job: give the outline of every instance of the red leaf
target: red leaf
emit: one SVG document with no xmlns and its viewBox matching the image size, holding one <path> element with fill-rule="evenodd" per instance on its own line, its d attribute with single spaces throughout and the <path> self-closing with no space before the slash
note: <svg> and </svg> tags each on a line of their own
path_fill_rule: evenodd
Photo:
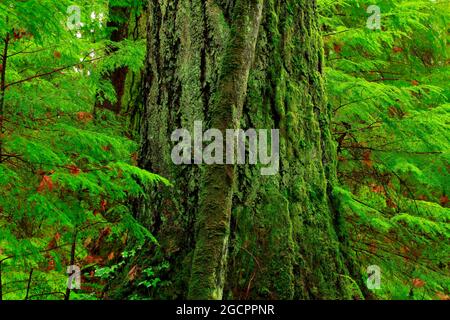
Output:
<svg viewBox="0 0 450 320">
<path fill-rule="evenodd" d="M 106 211 L 107 209 L 107 201 L 104 199 L 102 199 L 100 203 L 100 204 L 102 211 Z"/>
<path fill-rule="evenodd" d="M 410 250 L 410 248 L 406 246 L 401 246 L 400 249 L 401 253 L 402 253 L 404 254 L 409 252 Z"/>
<path fill-rule="evenodd" d="M 400 117 L 401 115 L 401 111 L 395 107 L 393 106 L 389 106 L 388 109 L 388 113 L 390 117 Z"/>
<path fill-rule="evenodd" d="M 371 159 L 371 150 L 367 150 L 366 151 L 365 150 L 363 154 L 363 158 L 362 162 L 368 167 L 371 168 L 373 165 L 373 163 Z"/>
<path fill-rule="evenodd" d="M 386 203 L 388 207 L 395 209 L 397 208 L 397 204 L 390 198 L 388 198 L 387 200 L 386 198 Z"/>
<path fill-rule="evenodd" d="M 70 173 L 74 175 L 78 175 L 81 171 L 78 167 L 74 165 L 71 165 L 67 167 L 69 169 Z"/>
<path fill-rule="evenodd" d="M 101 257 L 97 256 L 88 255 L 85 259 L 85 262 L 88 264 L 97 263 L 95 264 L 99 264 L 104 260 Z"/>
<path fill-rule="evenodd" d="M 415 86 L 419 85 L 419 82 L 416 80 L 412 80 L 411 83 L 414 87 Z"/>
<path fill-rule="evenodd" d="M 377 251 L 377 244 L 373 242 L 371 243 L 370 243 L 369 247 L 369 251 L 373 254 L 375 254 Z"/>
<path fill-rule="evenodd" d="M 93 115 L 91 113 L 87 112 L 78 112 L 77 115 L 77 119 L 80 121 L 84 122 L 88 122 L 92 120 L 93 120 Z"/>
<path fill-rule="evenodd" d="M 444 195 L 440 197 L 440 202 L 442 206 L 446 206 L 449 201 L 449 200 L 448 196 Z"/>
<path fill-rule="evenodd" d="M 414 278 L 413 280 L 412 278 L 412 285 L 416 288 L 420 288 L 424 286 L 425 286 L 426 282 L 418 278 Z"/>
<path fill-rule="evenodd" d="M 436 295 L 440 300 L 450 300 L 450 296 L 442 293 L 441 292 L 437 292 Z"/>
<path fill-rule="evenodd" d="M 111 232 L 111 228 L 109 227 L 104 228 L 101 232 L 100 237 L 102 237 L 102 238 L 109 235 Z"/>
<path fill-rule="evenodd" d="M 393 52 L 396 53 L 402 52 L 403 50 L 403 48 L 394 46 L 393 48 Z"/>
<path fill-rule="evenodd" d="M 52 259 L 51 258 L 48 262 L 47 269 L 47 271 L 50 271 L 55 270 L 55 265 L 56 265 L 54 260 Z"/>
<path fill-rule="evenodd" d="M 340 53 L 342 50 L 342 45 L 339 44 L 335 44 L 334 43 L 333 48 L 336 53 Z"/>
<path fill-rule="evenodd" d="M 375 183 L 370 185 L 371 187 L 372 192 L 377 193 L 384 193 L 384 187 L 376 184 Z"/>
<path fill-rule="evenodd" d="M 61 57 L 61 53 L 58 51 L 54 51 L 54 56 L 56 59 L 60 59 Z"/>
<path fill-rule="evenodd" d="M 47 247 L 47 249 L 53 249 L 57 247 L 57 240 L 54 238 L 52 238 L 48 244 Z"/>
<path fill-rule="evenodd" d="M 51 177 L 49 176 L 44 175 L 41 181 L 37 190 L 38 192 L 42 192 L 46 189 L 48 189 L 50 191 L 54 190 L 53 189 L 53 183 Z"/>
<path fill-rule="evenodd" d="M 115 256 L 114 252 L 111 252 L 108 256 L 108 260 L 113 260 Z"/>
</svg>

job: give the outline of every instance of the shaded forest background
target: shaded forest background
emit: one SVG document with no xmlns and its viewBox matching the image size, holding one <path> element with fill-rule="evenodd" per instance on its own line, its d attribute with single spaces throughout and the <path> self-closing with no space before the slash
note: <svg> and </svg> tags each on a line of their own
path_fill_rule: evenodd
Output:
<svg viewBox="0 0 450 320">
<path fill-rule="evenodd" d="M 145 145 L 140 139 L 148 117 L 144 89 L 148 55 L 148 7 L 146 1 L 104 0 L 93 1 L 43 0 L 14 1 L 4 0 L 0 7 L 0 299 L 169 299 L 186 296 L 181 280 L 173 275 L 183 262 L 177 259 L 180 246 L 154 235 L 155 222 L 141 215 L 143 201 L 162 212 L 171 205 L 157 200 L 160 194 L 183 198 L 171 192 L 178 187 L 169 177 L 146 170 L 142 156 Z M 450 299 L 450 244 L 449 175 L 450 171 L 448 23 L 450 14 L 448 1 L 410 0 L 361 1 L 353 0 L 318 0 L 316 12 L 323 44 L 326 105 L 331 114 L 331 127 L 337 164 L 337 178 L 331 191 L 340 247 L 349 273 L 335 275 L 354 299 Z M 260 275 L 272 267 L 254 256 L 251 237 L 231 239 L 233 246 L 228 263 L 240 261 L 225 288 L 224 297 L 237 299 L 298 297 L 279 294 L 277 286 L 284 288 L 284 281 L 298 281 L 286 275 L 280 266 L 280 276 L 268 279 Z M 78 264 L 82 272 L 81 290 L 68 290 L 66 268 Z M 367 266 L 379 266 L 382 276 L 380 289 L 367 289 Z M 380 28 L 370 28 L 367 21 L 374 17 L 369 5 L 378 5 L 381 13 Z M 68 10 L 73 4 L 80 7 L 81 20 L 74 30 L 66 23 L 77 10 Z M 243 233 L 253 234 L 252 221 L 239 221 Z M 294 127 L 302 125 L 302 120 L 292 116 L 289 123 Z M 329 298 L 331 294 L 309 293 L 304 296 Z M 244 216 L 241 211 L 234 211 L 232 221 Z M 280 223 L 275 211 L 269 225 Z M 296 57 L 281 57 L 280 64 Z M 286 8 L 286 17 L 295 19 Z M 300 101 L 301 92 L 292 101 Z M 183 232 L 174 228 L 172 234 Z"/>
</svg>

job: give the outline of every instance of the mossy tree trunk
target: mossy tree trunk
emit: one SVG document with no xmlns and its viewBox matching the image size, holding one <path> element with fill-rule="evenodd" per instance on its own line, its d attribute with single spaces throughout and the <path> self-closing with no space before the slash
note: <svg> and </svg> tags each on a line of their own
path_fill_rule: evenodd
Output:
<svg viewBox="0 0 450 320">
<path fill-rule="evenodd" d="M 128 21 L 131 15 L 131 9 L 127 7 L 111 5 L 109 8 L 109 15 L 110 19 L 107 24 L 107 26 L 111 31 L 110 41 L 114 42 L 120 42 L 128 37 L 129 29 Z M 122 98 L 124 94 L 126 77 L 129 69 L 123 66 L 112 71 L 108 76 L 115 91 L 117 100 L 112 102 L 104 98 L 97 100 L 95 108 L 101 108 L 108 109 L 118 114 L 122 111 Z M 110 48 L 107 50 L 111 53 L 117 50 L 114 48 Z"/>
<path fill-rule="evenodd" d="M 322 46 L 317 23 L 316 2 L 311 0 L 203 0 L 149 1 L 148 14 L 148 56 L 144 82 L 145 112 L 142 119 L 140 165 L 171 180 L 175 187 L 149 191 L 152 201 L 138 203 L 137 216 L 156 236 L 161 246 L 149 254 L 151 263 L 167 259 L 172 267 L 166 276 L 173 285 L 155 290 L 155 298 L 219 299 L 223 298 L 324 299 L 352 297 L 347 268 L 340 249 L 337 233 L 339 219 L 333 208 L 331 196 L 335 175 L 335 152 L 329 128 L 330 113 L 325 100 L 322 72 L 323 66 Z M 202 121 L 209 127 L 221 130 L 237 128 L 280 129 L 280 172 L 275 176 L 261 176 L 260 167 L 252 165 L 174 165 L 171 159 L 171 134 L 175 129 L 185 128 L 193 133 L 194 121 Z"/>
<path fill-rule="evenodd" d="M 117 100 L 114 103 L 101 96 L 98 97 L 95 108 L 109 109 L 117 114 L 121 113 L 129 116 L 130 122 L 130 126 L 133 131 L 139 126 L 137 114 L 141 112 L 142 102 L 140 89 L 141 89 L 141 72 L 134 72 L 125 66 L 116 68 L 105 77 L 110 80 L 115 92 Z M 110 38 L 111 42 L 118 43 L 126 39 L 138 40 L 146 37 L 145 31 L 144 0 L 129 0 L 130 4 L 126 7 L 122 1 L 111 1 L 109 7 L 109 20 L 106 26 L 111 33 Z M 107 53 L 111 54 L 118 50 L 112 46 L 107 49 Z"/>
</svg>

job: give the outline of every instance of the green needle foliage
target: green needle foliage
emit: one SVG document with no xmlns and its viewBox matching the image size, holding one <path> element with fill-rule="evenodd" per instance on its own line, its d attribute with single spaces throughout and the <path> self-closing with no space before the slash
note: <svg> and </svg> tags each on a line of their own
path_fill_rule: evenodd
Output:
<svg viewBox="0 0 450 320">
<path fill-rule="evenodd" d="M 69 30 L 67 9 L 72 1 L 33 0 L 28 1 L 2 1 L 0 5 L 0 47 L 2 51 L 0 69 L 6 77 L 1 91 L 4 98 L 2 109 L 2 127 L 0 159 L 0 257 L 3 299 L 60 299 L 64 296 L 67 284 L 66 267 L 75 264 L 82 266 L 84 274 L 94 265 L 106 263 L 100 256 L 109 256 L 111 261 L 127 244 L 128 239 L 156 246 L 156 239 L 134 219 L 128 202 L 131 197 L 147 196 L 143 189 L 159 184 L 169 185 L 168 180 L 136 167 L 137 143 L 127 138 L 126 119 L 102 110 L 94 111 L 95 99 L 100 91 L 111 100 L 115 99 L 115 92 L 104 76 L 121 65 L 135 71 L 142 67 L 145 53 L 145 44 L 128 40 L 121 43 L 111 43 L 108 38 L 106 1 L 79 1 L 81 23 L 77 30 Z M 72 298 L 91 298 L 83 295 L 72 295 Z M 31 285 L 26 285 L 32 269 Z"/>
<path fill-rule="evenodd" d="M 320 6 L 327 63 L 327 78 L 330 108 L 334 111 L 333 127 L 338 149 L 340 187 L 335 189 L 336 197 L 341 203 L 342 236 L 349 239 L 348 248 L 350 256 L 361 263 L 361 274 L 366 275 L 365 267 L 378 264 L 382 273 L 381 289 L 372 291 L 375 297 L 390 299 L 443 299 L 448 297 L 450 286 L 449 258 L 450 254 L 450 210 L 448 204 L 450 173 L 450 122 L 448 45 L 448 23 L 450 16 L 448 1 L 409 0 L 367 1 L 348 0 L 332 1 L 322 0 Z M 366 11 L 372 3 L 378 5 L 381 13 L 380 28 L 372 30 L 365 24 L 373 13 Z"/>
</svg>

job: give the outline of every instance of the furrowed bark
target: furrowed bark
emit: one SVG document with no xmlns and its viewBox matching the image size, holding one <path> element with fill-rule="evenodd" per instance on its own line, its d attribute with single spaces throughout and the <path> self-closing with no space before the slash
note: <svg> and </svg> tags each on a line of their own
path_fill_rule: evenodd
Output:
<svg viewBox="0 0 450 320">
<path fill-rule="evenodd" d="M 205 168 L 202 178 L 202 191 L 200 197 L 200 209 L 197 219 L 197 233 L 188 298 L 195 299 L 222 299 L 227 264 L 228 246 L 233 190 L 235 179 L 235 168 L 231 165 L 213 165 Z M 239 129 L 243 105 L 246 96 L 249 71 L 254 58 L 256 42 L 260 25 L 262 9 L 262 1 L 249 1 L 242 1 L 236 5 L 229 44 L 225 51 L 216 95 L 209 113 L 211 128 L 219 129 L 225 137 L 227 129 Z"/>
<path fill-rule="evenodd" d="M 171 269 L 160 276 L 172 286 L 152 291 L 152 298 L 234 299 L 329 299 L 354 297 L 359 288 L 353 288 L 337 235 L 339 228 L 339 215 L 333 208 L 332 193 L 336 172 L 335 146 L 330 133 L 330 114 L 325 97 L 323 78 L 323 55 L 315 1 L 299 0 L 275 1 L 176 0 L 172 1 L 150 1 L 148 9 L 148 51 L 143 92 L 145 100 L 141 134 L 140 166 L 168 178 L 175 187 L 148 191 L 151 201 L 137 201 L 136 218 L 149 228 L 159 241 L 160 247 L 150 249 L 144 264 L 154 265 L 168 260 Z M 172 142 L 169 138 L 175 129 L 184 128 L 193 133 L 194 121 L 204 121 L 205 128 L 230 129 L 280 129 L 280 170 L 276 176 L 260 176 L 261 165 L 218 166 L 198 165 L 174 165 L 171 159 Z"/>
</svg>

